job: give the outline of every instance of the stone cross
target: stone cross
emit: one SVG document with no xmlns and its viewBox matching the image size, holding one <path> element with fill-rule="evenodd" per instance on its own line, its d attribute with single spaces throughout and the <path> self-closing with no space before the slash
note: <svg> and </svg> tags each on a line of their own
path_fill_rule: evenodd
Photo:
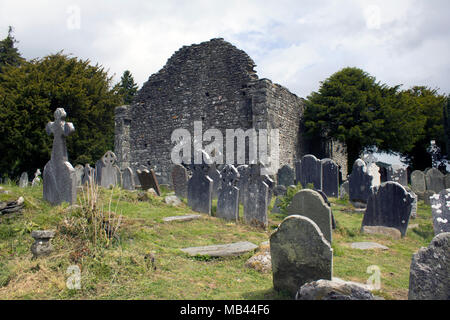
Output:
<svg viewBox="0 0 450 320">
<path fill-rule="evenodd" d="M 43 193 L 44 199 L 55 205 L 59 204 L 65 201 L 71 204 L 76 203 L 76 182 L 75 171 L 71 164 L 68 161 L 68 157 L 65 137 L 73 133 L 75 129 L 72 123 L 66 122 L 65 123 L 66 113 L 63 108 L 59 108 L 54 112 L 55 122 L 49 122 L 46 126 L 46 131 L 49 135 L 53 134 L 54 135 L 51 158 L 44 168 L 43 181 Z"/>
</svg>

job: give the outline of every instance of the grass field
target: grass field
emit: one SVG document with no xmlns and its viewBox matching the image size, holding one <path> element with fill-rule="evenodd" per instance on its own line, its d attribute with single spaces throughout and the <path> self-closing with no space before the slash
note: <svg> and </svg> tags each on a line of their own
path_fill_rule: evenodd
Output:
<svg viewBox="0 0 450 320">
<path fill-rule="evenodd" d="M 241 223 L 232 223 L 205 215 L 200 219 L 187 222 L 162 222 L 164 217 L 194 213 L 185 205 L 174 207 L 165 204 L 162 197 L 139 201 L 137 193 L 125 191 L 118 188 L 100 191 L 100 199 L 108 211 L 112 192 L 111 210 L 123 217 L 118 240 L 106 245 L 95 245 L 81 233 L 79 209 L 69 210 L 68 204 L 52 207 L 42 199 L 42 187 L 19 188 L 12 185 L 2 185 L 11 194 L 0 194 L 0 201 L 15 200 L 20 196 L 24 196 L 26 206 L 20 215 L 0 216 L 0 299 L 291 299 L 287 295 L 273 291 L 272 273 L 262 273 L 243 265 L 254 253 L 249 253 L 239 257 L 224 258 L 190 257 L 179 249 L 186 247 L 246 241 L 258 244 L 269 239 L 270 235 L 286 215 L 270 213 L 268 230 L 257 229 Z M 423 246 L 428 246 L 433 236 L 430 207 L 419 202 L 418 215 L 410 224 L 418 224 L 417 228 L 408 230 L 407 236 L 397 241 L 381 235 L 364 235 L 359 232 L 363 214 L 354 212 L 348 202 L 331 198 L 333 213 L 337 222 L 337 228 L 333 234 L 334 263 L 333 277 L 365 283 L 370 276 L 367 272 L 368 266 L 377 265 L 381 271 L 381 289 L 374 293 L 387 299 L 407 299 L 411 255 Z M 31 230 L 52 229 L 58 231 L 53 241 L 54 252 L 48 257 L 33 259 L 30 249 L 33 242 Z M 66 273 L 70 265 L 78 265 L 81 271 L 81 290 L 67 289 L 66 282 L 70 275 Z M 350 248 L 347 244 L 357 241 L 374 241 L 390 247 L 387 251 L 374 250 L 364 251 Z"/>
</svg>

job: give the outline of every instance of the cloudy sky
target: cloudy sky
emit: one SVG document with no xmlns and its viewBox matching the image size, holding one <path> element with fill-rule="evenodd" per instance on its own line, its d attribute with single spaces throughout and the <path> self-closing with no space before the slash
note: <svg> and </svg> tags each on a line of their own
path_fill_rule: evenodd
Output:
<svg viewBox="0 0 450 320">
<path fill-rule="evenodd" d="M 38 1 L 0 0 L 0 39 L 6 38 L 9 25 L 13 26 L 19 49 L 25 58 L 37 58 L 63 50 L 76 56 L 104 66 L 117 81 L 124 70 L 129 69 L 140 86 L 154 73 L 161 69 L 173 52 L 182 46 L 221 37 L 247 52 L 257 64 L 256 69 L 260 78 L 264 77 L 285 86 L 303 98 L 319 88 L 320 82 L 343 67 L 354 66 L 361 68 L 388 85 L 403 84 L 405 89 L 413 85 L 424 85 L 438 89 L 440 93 L 450 93 L 450 0 L 430 0 L 360 1 L 356 0 L 324 1 L 316 0 L 278 1 L 169 1 L 91 1 Z"/>
</svg>

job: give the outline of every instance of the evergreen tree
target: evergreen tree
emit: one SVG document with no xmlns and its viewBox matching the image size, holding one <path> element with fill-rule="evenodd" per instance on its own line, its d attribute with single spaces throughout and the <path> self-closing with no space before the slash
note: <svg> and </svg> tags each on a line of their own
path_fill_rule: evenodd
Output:
<svg viewBox="0 0 450 320">
<path fill-rule="evenodd" d="M 130 104 L 133 100 L 133 99 L 136 94 L 138 89 L 138 85 L 134 82 L 134 78 L 129 70 L 125 70 L 121 78 L 121 81 L 117 84 L 115 89 L 117 90 L 118 94 L 122 96 L 123 98 L 123 103 L 126 104 Z"/>
<path fill-rule="evenodd" d="M 23 62 L 20 68 L 10 66 L 6 66 L 0 76 L 0 145 L 0 173 L 15 177 L 24 170 L 32 173 L 38 168 L 42 168 L 49 159 L 53 137 L 46 134 L 45 127 L 49 121 L 54 121 L 53 112 L 60 107 L 64 108 L 68 115 L 66 120 L 73 123 L 76 129 L 75 133 L 67 138 L 69 160 L 73 165 L 78 164 L 93 163 L 114 146 L 114 108 L 121 103 L 121 99 L 110 87 L 111 79 L 100 65 L 91 66 L 89 60 L 84 61 L 59 53 L 39 59 Z"/>
<path fill-rule="evenodd" d="M 18 41 L 14 38 L 12 34 L 13 30 L 11 26 L 9 26 L 8 35 L 6 38 L 0 41 L 0 73 L 4 67 L 8 65 L 11 66 L 18 66 L 24 61 L 15 45 Z"/>
</svg>

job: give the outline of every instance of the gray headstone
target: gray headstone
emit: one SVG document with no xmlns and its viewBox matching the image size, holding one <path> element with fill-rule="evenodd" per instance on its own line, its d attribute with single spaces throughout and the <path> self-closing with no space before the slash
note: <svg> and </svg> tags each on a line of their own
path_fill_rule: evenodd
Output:
<svg viewBox="0 0 450 320">
<path fill-rule="evenodd" d="M 425 175 L 422 171 L 418 170 L 416 170 L 411 173 L 411 186 L 412 190 L 416 193 L 422 193 L 426 191 Z"/>
<path fill-rule="evenodd" d="M 270 238 L 270 250 L 272 262 L 273 282 L 275 290 L 284 290 L 294 295 L 303 284 L 320 279 L 332 280 L 332 264 L 333 252 L 330 244 L 325 238 L 316 223 L 307 217 L 298 215 L 292 215 L 285 218 Z"/>
<path fill-rule="evenodd" d="M 345 197 L 345 195 L 349 195 L 349 181 L 347 180 L 348 181 L 343 182 L 340 187 L 340 191 L 339 198 L 341 198 L 341 199 Z"/>
<path fill-rule="evenodd" d="M 117 160 L 117 156 L 111 151 L 107 151 L 101 160 L 103 164 L 101 168 L 100 175 L 101 176 L 100 181 L 100 186 L 107 188 L 111 186 L 116 186 L 118 182 L 117 171 L 115 166 L 114 166 Z"/>
<path fill-rule="evenodd" d="M 285 196 L 287 192 L 287 187 L 283 185 L 278 185 L 274 188 L 273 192 L 275 196 Z"/>
<path fill-rule="evenodd" d="M 373 192 L 368 199 L 367 206 L 362 223 L 362 227 L 367 226 L 382 226 L 395 228 L 399 230 L 403 236 L 405 236 L 410 218 L 412 204 L 414 199 L 403 186 L 396 182 L 388 181 L 389 182 L 382 183 L 381 186 L 373 188 Z"/>
<path fill-rule="evenodd" d="M 397 182 L 404 186 L 408 186 L 407 170 L 406 168 L 396 164 L 394 164 L 387 168 L 387 181 L 392 181 Z"/>
<path fill-rule="evenodd" d="M 104 166 L 104 164 L 102 160 L 98 160 L 95 164 L 94 179 L 95 183 L 99 185 L 101 185 L 102 170 Z"/>
<path fill-rule="evenodd" d="M 90 167 L 89 163 L 88 165 L 87 163 L 84 168 L 84 171 L 82 179 L 82 184 L 85 185 L 90 183 L 90 179 L 93 181 L 91 182 L 95 182 L 95 169 Z"/>
<path fill-rule="evenodd" d="M 256 164 L 250 164 L 250 172 L 248 176 L 247 195 L 244 196 L 244 219 L 246 223 L 251 225 L 266 228 L 268 223 L 268 208 L 269 202 L 268 198 L 269 186 L 265 183 L 266 177 L 260 173 L 262 165 Z"/>
<path fill-rule="evenodd" d="M 408 300 L 450 300 L 450 232 L 441 233 L 434 237 L 430 244 L 427 248 L 422 248 L 413 256 L 410 268 L 409 289 Z"/>
<path fill-rule="evenodd" d="M 177 164 L 173 166 L 171 174 L 172 180 L 172 184 L 176 195 L 180 198 L 187 198 L 187 185 L 189 177 L 188 174 L 187 169 L 183 166 Z"/>
<path fill-rule="evenodd" d="M 247 191 L 249 175 L 250 169 L 248 165 L 241 165 L 237 167 L 237 168 L 240 178 L 237 186 L 239 190 L 239 201 L 242 205 L 244 202 L 244 197 L 248 195 L 248 191 Z"/>
<path fill-rule="evenodd" d="M 142 171 L 138 169 L 137 172 L 138 178 L 140 182 L 141 188 L 141 189 L 146 190 L 153 188 L 156 192 L 159 197 L 161 193 L 159 186 L 158 181 L 155 174 L 153 169 L 148 170 L 146 169 L 142 170 Z"/>
<path fill-rule="evenodd" d="M 23 172 L 20 177 L 19 182 L 19 187 L 24 188 L 28 186 L 29 182 L 28 176 L 27 172 Z"/>
<path fill-rule="evenodd" d="M 205 213 L 211 215 L 211 206 L 212 196 L 213 180 L 207 175 L 210 167 L 206 164 L 194 164 L 192 167 L 192 176 L 188 182 L 188 205 L 195 211 Z"/>
<path fill-rule="evenodd" d="M 331 243 L 332 239 L 332 228 L 331 209 L 325 202 L 321 195 L 317 191 L 309 189 L 302 189 L 294 195 L 291 202 L 286 211 L 290 215 L 299 215 L 304 216 L 310 219 L 315 222 L 321 231 L 326 240 Z"/>
<path fill-rule="evenodd" d="M 208 172 L 208 176 L 213 180 L 213 194 L 212 192 L 213 199 L 218 197 L 219 190 L 221 186 L 221 176 L 219 170 L 218 171 L 215 164 L 211 164 Z"/>
<path fill-rule="evenodd" d="M 130 167 L 126 167 L 128 168 L 125 168 L 122 174 L 122 188 L 126 190 L 135 190 L 135 188 L 134 175 L 132 170 Z"/>
<path fill-rule="evenodd" d="M 435 235 L 446 232 L 450 232 L 450 187 L 449 189 L 445 189 L 441 191 L 441 192 L 430 197 L 433 221 L 433 226 Z"/>
<path fill-rule="evenodd" d="M 82 165 L 78 164 L 79 165 L 76 165 L 74 169 L 75 169 L 76 184 L 77 186 L 81 186 L 82 185 L 82 181 L 84 173 L 84 167 Z"/>
<path fill-rule="evenodd" d="M 55 122 L 49 122 L 46 126 L 47 135 L 54 134 L 51 158 L 49 162 L 45 165 L 43 175 L 43 195 L 44 199 L 55 205 L 60 204 L 65 201 L 71 204 L 76 203 L 76 185 L 75 170 L 68 161 L 67 151 L 65 137 L 76 131 L 72 123 L 65 122 L 66 113 L 63 108 L 59 108 L 54 112 Z"/>
<path fill-rule="evenodd" d="M 302 187 L 306 188 L 309 183 L 313 184 L 315 189 L 322 189 L 322 174 L 321 161 L 313 155 L 306 155 L 302 157 L 302 158 L 298 165 L 298 166 L 299 174 L 296 173 L 302 186 Z"/>
<path fill-rule="evenodd" d="M 433 191 L 438 194 L 441 190 L 445 189 L 444 178 L 444 176 L 439 170 L 435 168 L 430 168 L 425 175 L 425 178 L 427 190 Z"/>
<path fill-rule="evenodd" d="M 277 174 L 277 184 L 280 185 L 287 187 L 291 185 L 295 184 L 295 174 L 293 169 L 287 165 L 283 165 L 278 171 Z"/>
<path fill-rule="evenodd" d="M 236 186 L 239 178 L 239 174 L 236 168 L 232 164 L 228 164 L 224 166 L 221 172 L 221 187 L 219 190 L 216 215 L 217 217 L 222 218 L 228 220 L 238 221 L 239 215 L 239 190 Z"/>
<path fill-rule="evenodd" d="M 119 166 L 118 165 L 114 165 L 114 166 L 116 173 L 117 181 L 116 185 L 121 186 L 122 186 L 122 172 Z"/>
<path fill-rule="evenodd" d="M 332 197 L 338 197 L 339 195 L 338 191 L 339 185 L 339 168 L 337 164 L 332 160 L 327 158 L 321 160 L 322 166 L 321 164 L 322 170 L 322 190 L 327 196 Z"/>
<path fill-rule="evenodd" d="M 368 173 L 366 164 L 363 160 L 357 159 L 353 165 L 352 172 L 349 177 L 349 197 L 351 202 L 357 202 L 365 204 L 368 198 L 371 194 L 371 188 L 373 185 L 373 176 Z"/>
<path fill-rule="evenodd" d="M 445 175 L 444 180 L 444 184 L 446 189 L 450 188 L 450 173 L 449 173 Z"/>
<path fill-rule="evenodd" d="M 32 184 L 30 185 L 35 186 L 36 186 L 40 183 L 41 179 L 40 174 L 41 176 L 41 172 L 40 169 L 37 169 L 35 173 L 34 179 L 32 180 Z"/>
</svg>

